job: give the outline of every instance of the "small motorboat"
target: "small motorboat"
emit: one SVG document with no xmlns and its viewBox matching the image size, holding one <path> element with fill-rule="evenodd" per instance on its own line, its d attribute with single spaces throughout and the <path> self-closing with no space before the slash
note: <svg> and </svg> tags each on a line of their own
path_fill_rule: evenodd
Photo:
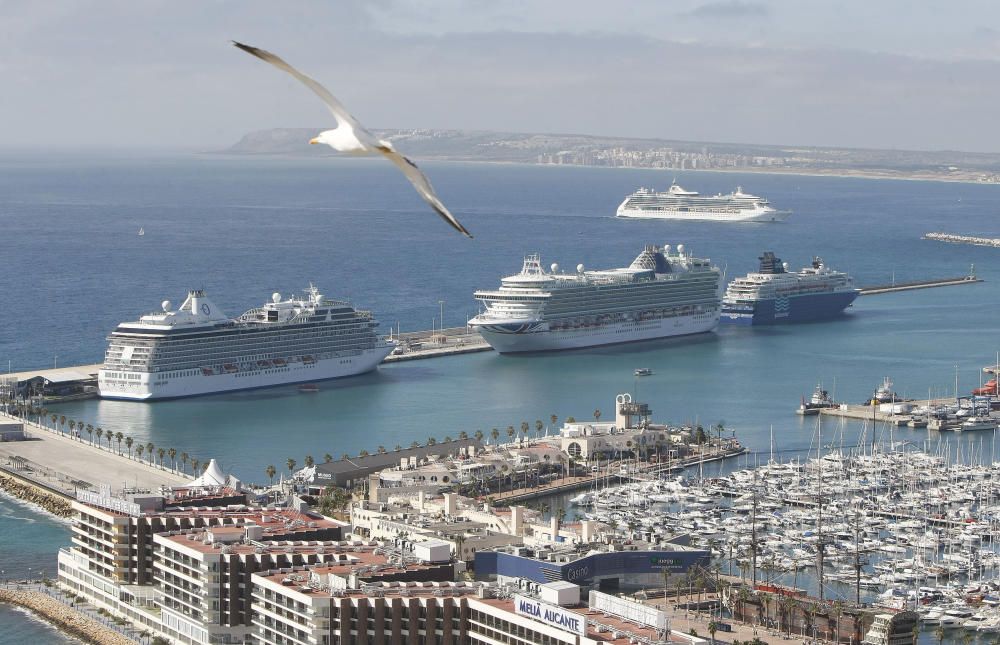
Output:
<svg viewBox="0 0 1000 645">
<path fill-rule="evenodd" d="M 311 383 L 306 383 L 298 386 L 299 392 L 308 393 L 315 393 L 319 392 L 319 386 L 315 384 Z"/>
<path fill-rule="evenodd" d="M 634 370 L 635 376 L 648 376 L 653 374 L 653 370 L 650 368 L 638 368 Z"/>
</svg>

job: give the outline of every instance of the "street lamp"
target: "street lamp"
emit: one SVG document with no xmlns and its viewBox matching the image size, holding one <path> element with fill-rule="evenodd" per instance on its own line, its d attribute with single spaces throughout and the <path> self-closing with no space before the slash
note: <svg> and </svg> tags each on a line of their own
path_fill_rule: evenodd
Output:
<svg viewBox="0 0 1000 645">
<path fill-rule="evenodd" d="M 439 321 L 441 328 L 441 333 L 444 334 L 443 308 L 445 300 L 438 300 L 440 317 L 439 315 Z"/>
</svg>

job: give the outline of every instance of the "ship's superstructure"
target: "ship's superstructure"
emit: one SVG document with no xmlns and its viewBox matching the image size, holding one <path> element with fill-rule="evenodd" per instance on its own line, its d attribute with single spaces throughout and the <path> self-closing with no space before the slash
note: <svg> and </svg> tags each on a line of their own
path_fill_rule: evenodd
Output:
<svg viewBox="0 0 1000 645">
<path fill-rule="evenodd" d="M 283 299 L 276 292 L 270 302 L 232 319 L 226 317 L 202 290 L 191 291 L 180 308 L 172 311 L 170 301 L 163 301 L 162 311 L 141 316 L 138 321 L 121 323 L 110 336 L 104 364 L 98 375 L 100 394 L 105 398 L 144 400 L 162 398 L 172 398 L 350 376 L 374 369 L 395 346 L 376 335 L 377 322 L 369 311 L 356 310 L 350 303 L 326 298 L 311 284 L 304 297 Z"/>
<path fill-rule="evenodd" d="M 775 210 L 766 199 L 743 192 L 741 186 L 728 195 L 701 196 L 698 192 L 685 190 L 674 182 L 666 192 L 647 188 L 640 188 L 625 199 L 617 209 L 616 216 L 623 218 L 747 222 L 775 222 L 784 220 L 790 212 Z"/>
<path fill-rule="evenodd" d="M 722 305 L 722 321 L 744 324 L 765 324 L 807 322 L 827 319 L 836 316 L 853 303 L 859 293 L 848 274 L 830 269 L 823 262 L 821 258 L 814 258 L 810 266 L 792 274 L 786 265 L 773 252 L 767 251 L 759 259 L 760 263 L 759 270 L 732 281 L 727 288 Z"/>
<path fill-rule="evenodd" d="M 669 244 L 661 248 L 649 244 L 628 267 L 587 271 L 581 263 L 574 272 L 562 272 L 555 263 L 546 272 L 538 255 L 527 255 L 520 273 L 503 278 L 499 290 L 479 290 L 474 295 L 486 308 L 469 322 L 497 351 L 505 353 L 558 350 L 709 332 L 717 326 L 720 312 L 720 272 L 708 259 L 696 258 L 679 245 L 673 253 Z"/>
</svg>

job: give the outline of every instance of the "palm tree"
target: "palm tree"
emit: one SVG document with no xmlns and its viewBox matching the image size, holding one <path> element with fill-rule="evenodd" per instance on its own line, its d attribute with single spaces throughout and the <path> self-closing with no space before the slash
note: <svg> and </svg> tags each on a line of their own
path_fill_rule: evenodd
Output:
<svg viewBox="0 0 1000 645">
<path fill-rule="evenodd" d="M 557 521 L 556 532 L 556 536 L 553 536 L 553 540 L 557 539 L 559 531 L 561 527 L 563 521 L 566 515 L 565 507 L 561 506 L 556 509 L 555 514 Z"/>
<path fill-rule="evenodd" d="M 362 449 L 359 453 L 359 457 L 366 457 L 370 455 L 369 451 L 365 450 L 367 449 Z"/>
<path fill-rule="evenodd" d="M 943 626 L 939 624 L 934 631 L 934 635 L 940 645 L 941 645 L 946 634 L 946 630 Z"/>
<path fill-rule="evenodd" d="M 715 642 L 714 637 L 718 629 L 718 624 L 713 620 L 708 623 L 707 628 L 708 632 L 709 632 L 712 644 L 714 645 Z"/>
<path fill-rule="evenodd" d="M 481 429 L 477 429 L 473 435 L 477 441 L 482 441 L 485 435 L 483 431 Z"/>
<path fill-rule="evenodd" d="M 522 443 L 523 442 L 530 428 L 530 424 L 526 421 L 522 421 L 520 425 L 520 431 Z"/>
<path fill-rule="evenodd" d="M 93 438 L 94 426 L 91 424 L 86 424 L 86 428 L 85 429 L 89 436 L 89 440 L 92 446 L 93 444 Z M 83 425 L 81 421 L 81 426 Z"/>
<path fill-rule="evenodd" d="M 498 440 L 500 435 L 500 431 L 495 427 L 490 431 L 490 435 L 494 442 L 494 445 Z"/>
<path fill-rule="evenodd" d="M 595 409 L 594 414 L 595 421 L 599 421 L 601 416 L 601 412 L 599 409 Z"/>
<path fill-rule="evenodd" d="M 65 433 L 65 428 L 67 419 L 66 419 L 65 415 L 61 415 L 59 418 L 59 422 L 62 427 L 63 425 L 63 433 Z"/>
<path fill-rule="evenodd" d="M 469 436 L 467 432 L 463 430 L 458 433 L 458 436 L 459 440 L 466 440 L 470 437 Z"/>
<path fill-rule="evenodd" d="M 576 421 L 575 417 L 571 416 L 570 416 L 566 418 L 566 423 L 570 423 L 571 424 L 576 423 Z"/>
<path fill-rule="evenodd" d="M 165 456 L 167 451 L 163 448 L 162 447 L 157 449 L 157 455 L 159 460 L 159 464 L 162 469 L 164 456 Z"/>
<path fill-rule="evenodd" d="M 133 457 L 132 456 L 132 447 L 134 443 L 134 439 L 130 436 L 125 438 L 125 442 L 127 447 L 129 451 L 129 458 Z"/>
<path fill-rule="evenodd" d="M 155 445 L 151 442 L 147 442 L 146 446 L 146 453 L 151 464 L 152 462 Z"/>
<path fill-rule="evenodd" d="M 429 437 L 426 444 L 428 446 L 433 446 L 437 444 L 437 440 L 433 437 Z"/>
<path fill-rule="evenodd" d="M 450 435 L 446 435 L 444 438 L 444 443 L 451 443 L 453 440 L 451 436 Z"/>
<path fill-rule="evenodd" d="M 310 455 L 306 455 L 304 459 L 304 463 L 307 468 L 311 468 L 314 464 L 315 463 L 313 457 Z"/>
<path fill-rule="evenodd" d="M 192 470 L 192 474 L 198 475 L 198 469 L 201 460 L 197 459 L 193 459 L 191 460 Z"/>
<path fill-rule="evenodd" d="M 120 431 L 119 431 L 115 433 L 115 438 L 117 442 L 118 446 L 118 451 L 120 455 L 121 452 L 121 445 L 122 441 L 124 438 L 124 434 Z"/>
<path fill-rule="evenodd" d="M 296 460 L 292 458 L 288 458 L 286 462 L 286 465 L 291 474 L 294 470 L 296 465 Z"/>
<path fill-rule="evenodd" d="M 419 448 L 420 446 L 419 442 L 415 441 L 414 441 L 410 443 L 410 448 L 415 449 L 415 448 Z"/>
<path fill-rule="evenodd" d="M 350 459 L 350 457 L 346 452 L 341 455 L 341 460 L 346 461 Z"/>
<path fill-rule="evenodd" d="M 50 418 L 51 418 L 53 429 L 57 429 L 58 415 L 52 414 Z"/>
<path fill-rule="evenodd" d="M 142 455 L 144 451 L 145 447 L 144 445 L 140 443 L 136 448 L 136 453 L 137 457 L 141 462 Z"/>
<path fill-rule="evenodd" d="M 515 428 L 511 425 L 509 425 L 506 432 L 509 440 L 512 441 L 516 433 L 516 432 Z"/>
<path fill-rule="evenodd" d="M 333 461 L 333 457 L 330 453 L 326 453 L 325 455 L 324 453 L 324 463 L 330 463 Z"/>
<path fill-rule="evenodd" d="M 189 456 L 186 452 L 182 452 L 181 455 L 181 459 L 183 468 L 183 472 L 187 473 L 186 472 L 186 467 L 189 460 Z"/>
<path fill-rule="evenodd" d="M 71 420 L 69 421 L 70 435 L 74 437 L 74 431 L 76 427 L 76 422 L 75 420 Z"/>
<path fill-rule="evenodd" d="M 544 427 L 544 423 L 540 419 L 536 419 L 534 426 L 535 432 L 536 437 L 541 435 L 542 431 Z"/>
<path fill-rule="evenodd" d="M 97 429 L 96 427 L 96 434 L 98 438 L 98 442 L 100 445 L 104 432 L 102 428 L 98 427 Z"/>
<path fill-rule="evenodd" d="M 277 472 L 275 466 L 269 464 L 265 469 L 265 474 L 269 477 L 270 483 L 273 487 L 273 478 Z"/>
<path fill-rule="evenodd" d="M 172 462 L 172 469 L 176 472 L 176 460 L 177 452 L 175 448 L 170 448 L 167 452 Z"/>
<path fill-rule="evenodd" d="M 379 445 L 377 449 L 378 454 L 386 454 L 387 450 L 384 445 Z"/>
<path fill-rule="evenodd" d="M 556 426 L 558 422 L 558 417 L 556 414 L 552 414 L 551 416 L 550 414 L 550 421 L 552 426 Z"/>
</svg>

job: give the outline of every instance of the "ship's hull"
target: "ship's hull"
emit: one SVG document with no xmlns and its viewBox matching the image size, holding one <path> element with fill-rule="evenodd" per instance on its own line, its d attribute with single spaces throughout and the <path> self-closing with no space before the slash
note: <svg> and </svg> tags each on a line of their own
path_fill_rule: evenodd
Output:
<svg viewBox="0 0 1000 645">
<path fill-rule="evenodd" d="M 711 331 L 719 324 L 718 310 L 690 315 L 647 320 L 619 322 L 550 331 L 546 323 L 475 324 L 474 326 L 488 343 L 497 351 L 504 354 L 511 353 L 540 352 L 564 350 L 697 334 Z"/>
<path fill-rule="evenodd" d="M 837 316 L 853 303 L 859 293 L 855 290 L 815 294 L 808 294 L 774 299 L 758 300 L 752 303 L 739 303 L 723 301 L 721 318 L 722 322 L 749 325 L 762 325 L 813 322 L 829 319 Z"/>
<path fill-rule="evenodd" d="M 617 211 L 616 216 L 620 218 L 641 219 L 670 220 L 700 221 L 735 222 L 756 222 L 767 223 L 784 221 L 790 213 L 773 209 L 756 209 L 732 212 L 689 211 L 669 210 L 653 210 L 627 207 L 623 205 Z"/>
<path fill-rule="evenodd" d="M 130 374 L 131 380 L 109 379 L 106 373 L 114 371 L 101 369 L 98 376 L 100 396 L 105 399 L 134 400 L 142 401 L 179 398 L 268 387 L 348 377 L 372 371 L 377 367 L 394 347 L 389 345 L 377 347 L 351 356 L 336 356 L 329 358 L 318 358 L 308 362 L 302 361 L 288 362 L 283 366 L 258 367 L 234 366 L 235 370 L 214 370 L 209 374 L 202 370 L 195 370 L 193 374 L 163 378 L 161 373 L 136 372 Z"/>
</svg>

